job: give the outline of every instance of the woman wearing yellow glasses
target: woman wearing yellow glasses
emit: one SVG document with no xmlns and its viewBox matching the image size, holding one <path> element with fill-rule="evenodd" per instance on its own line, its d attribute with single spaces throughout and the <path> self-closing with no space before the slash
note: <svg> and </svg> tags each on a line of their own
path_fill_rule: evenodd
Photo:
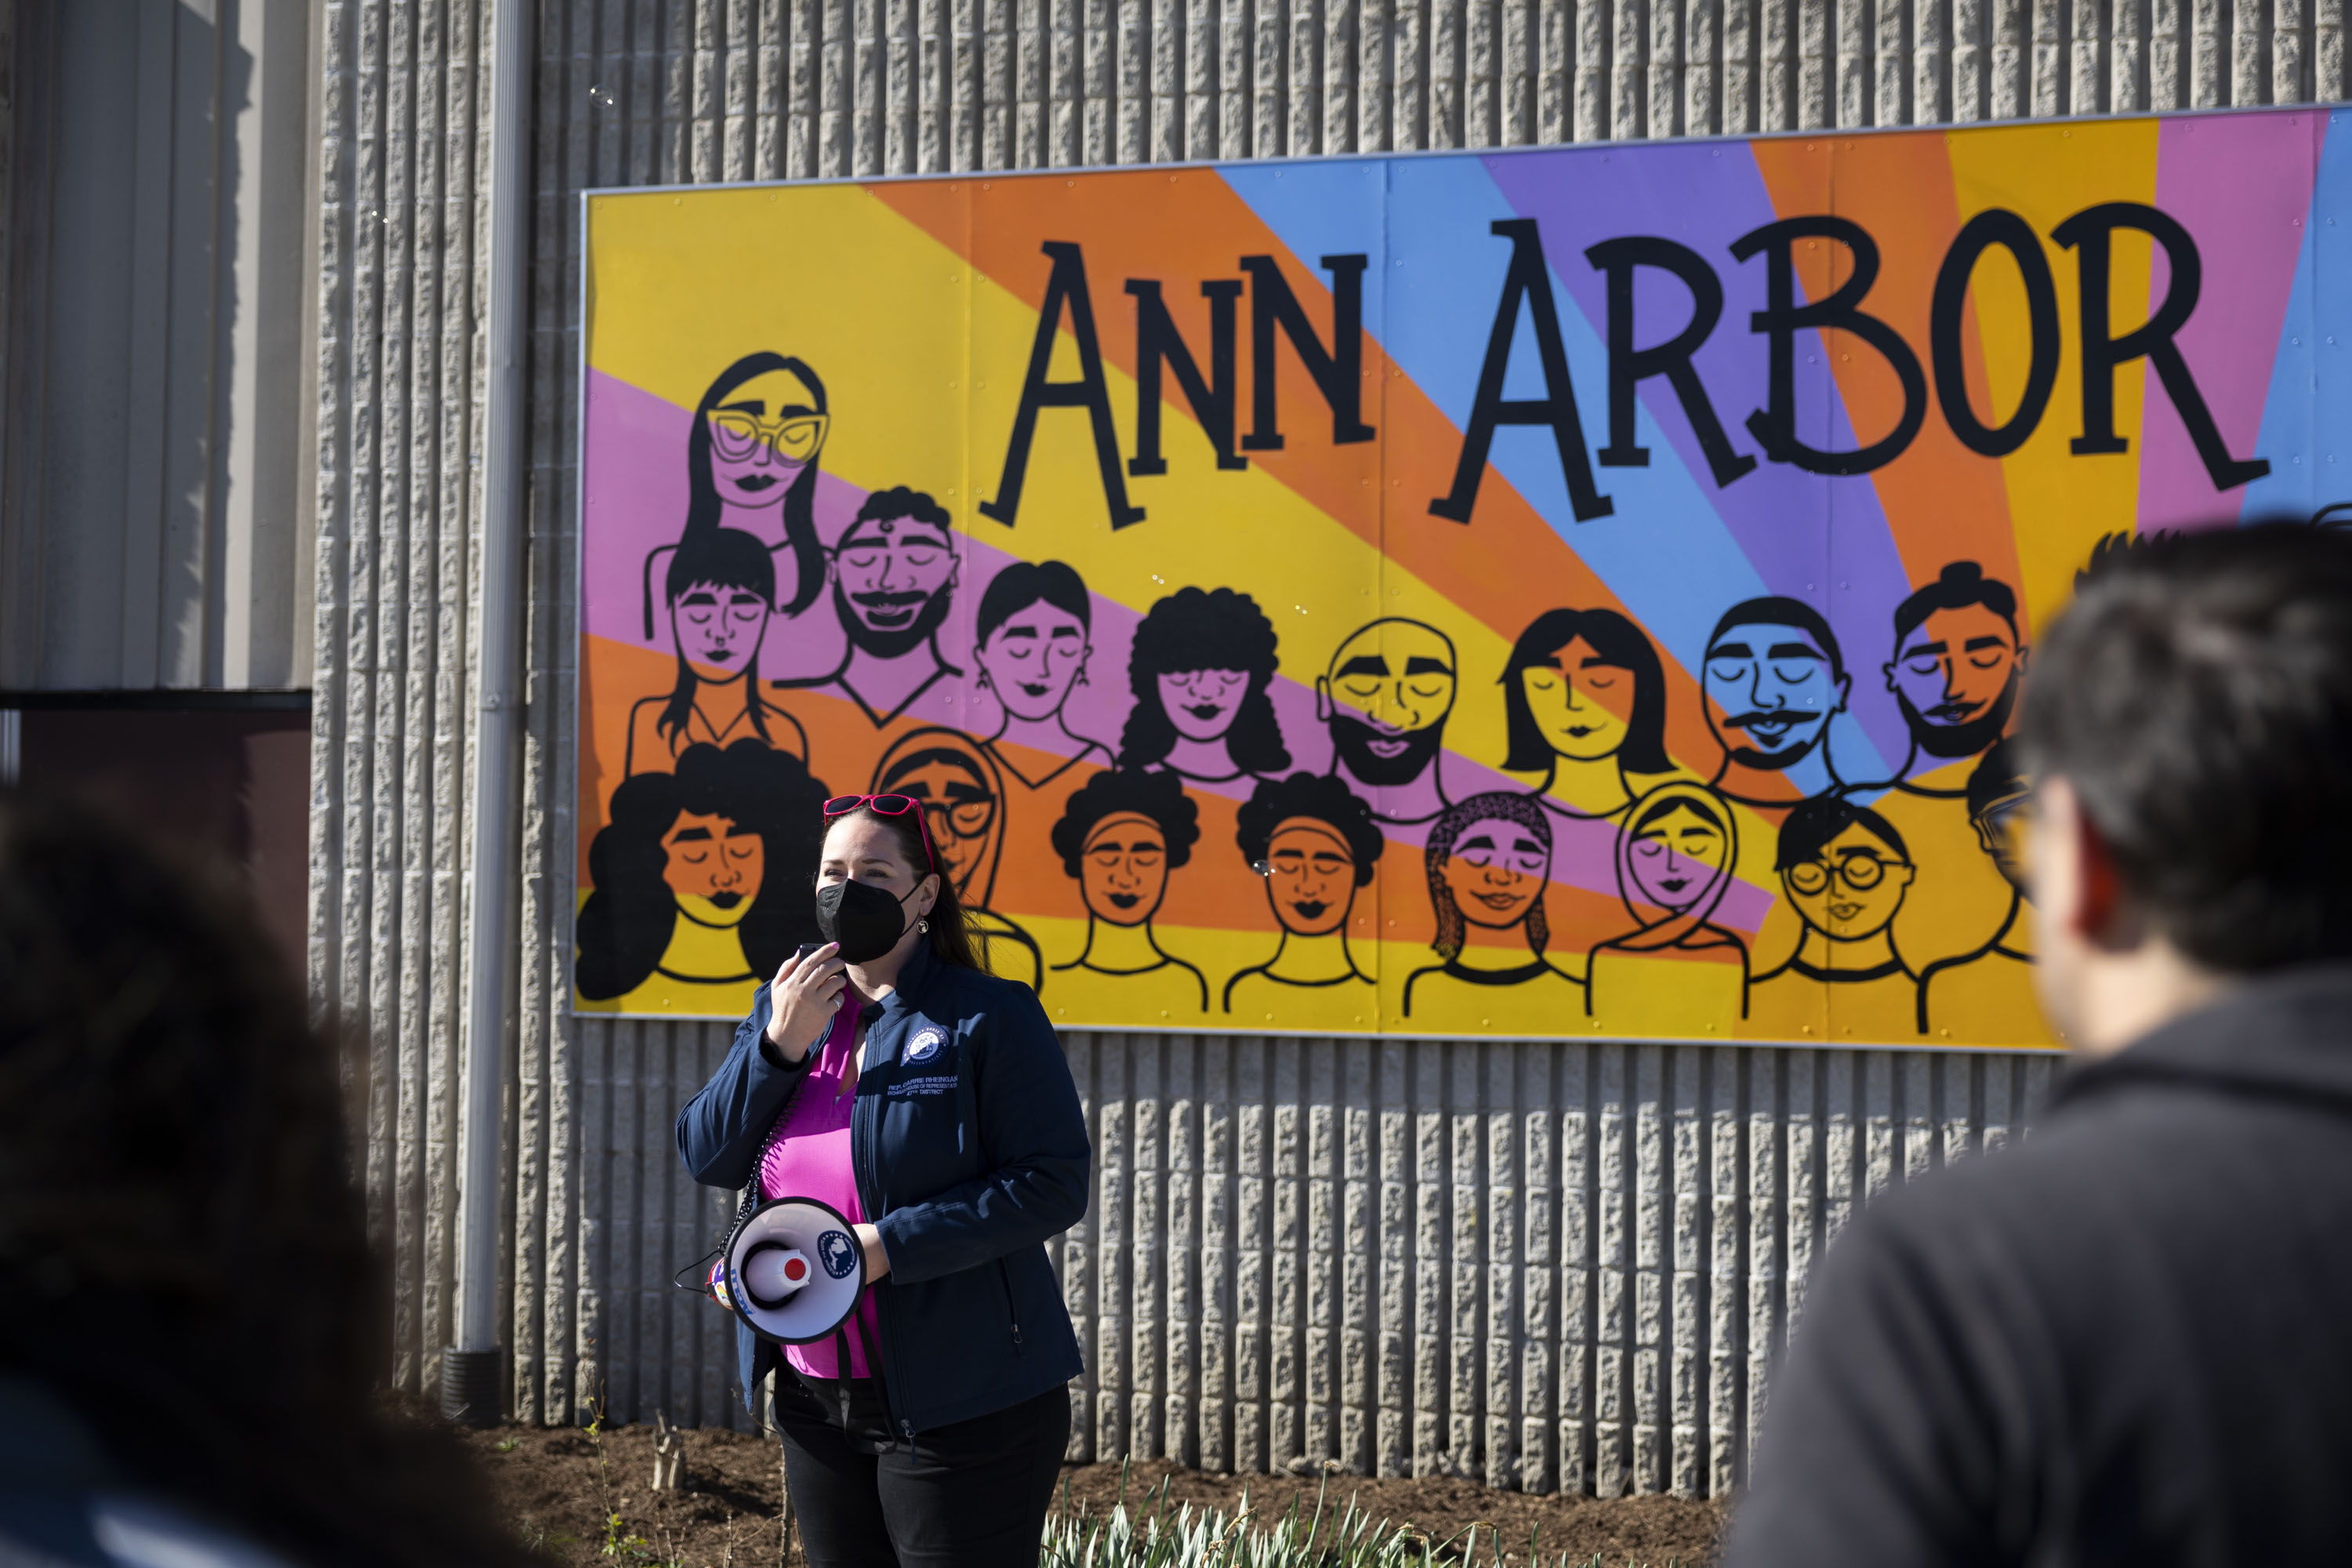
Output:
<svg viewBox="0 0 2352 1568">
<path fill-rule="evenodd" d="M 824 584 L 824 563 L 814 513 L 820 456 L 830 428 L 824 384 L 812 369 L 798 359 L 762 350 L 739 358 L 711 383 L 697 408 L 688 444 L 689 503 L 680 541 L 648 552 L 644 574 L 644 626 L 648 641 L 655 636 L 655 578 L 659 557 L 723 527 L 751 533 L 774 556 L 790 551 L 790 569 L 778 561 L 776 609 L 795 616 L 815 601 Z"/>
</svg>

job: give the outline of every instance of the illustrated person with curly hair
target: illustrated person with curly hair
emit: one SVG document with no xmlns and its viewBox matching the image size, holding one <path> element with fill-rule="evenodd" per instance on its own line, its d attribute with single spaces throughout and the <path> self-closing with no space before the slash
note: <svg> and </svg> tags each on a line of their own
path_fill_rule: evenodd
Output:
<svg viewBox="0 0 2352 1568">
<path fill-rule="evenodd" d="M 1099 773 L 1074 794 L 1051 837 L 1066 875 L 1078 881 L 1088 915 L 1086 945 L 1076 959 L 1055 966 L 1054 991 L 1052 1013 L 1075 1022 L 1129 1024 L 1158 1017 L 1195 1018 L 1209 1008 L 1208 984 L 1199 969 L 1162 950 L 1150 922 L 1166 897 L 1170 874 L 1186 864 L 1200 836 L 1197 809 L 1173 772 L 1121 770 Z"/>
<path fill-rule="evenodd" d="M 826 566 L 814 511 L 820 456 L 830 429 L 826 391 L 814 371 L 797 358 L 762 350 L 739 358 L 713 379 L 696 408 L 688 437 L 688 508 L 679 541 L 649 552 L 644 566 L 644 634 L 649 641 L 656 636 L 654 581 L 661 558 L 725 527 L 750 534 L 772 555 L 790 555 L 790 597 L 773 599 L 777 611 L 795 617 L 814 603 L 824 585 Z"/>
<path fill-rule="evenodd" d="M 1292 763 L 1268 690 L 1279 666 L 1276 629 L 1252 598 L 1227 587 L 1206 591 L 1190 585 L 1157 602 L 1134 632 L 1129 679 L 1135 700 L 1123 731 L 1118 763 L 1124 769 L 1161 767 L 1197 784 L 1230 783 L 1250 774 L 1275 775 Z"/>
<path fill-rule="evenodd" d="M 1581 979 L 1559 969 L 1545 954 L 1550 933 L 1544 904 L 1554 840 L 1549 813 L 1530 795 L 1498 792 L 1472 796 L 1453 805 L 1432 826 L 1423 858 L 1437 932 L 1431 946 L 1442 961 L 1408 975 L 1402 990 L 1402 1017 L 1415 1029 L 1476 1028 L 1505 1034 L 1559 1036 L 1582 1023 L 1586 994 Z"/>
<path fill-rule="evenodd" d="M 746 739 L 725 749 L 692 745 L 680 754 L 674 773 L 637 773 L 614 790 L 607 821 L 589 847 L 591 891 L 578 915 L 575 983 L 584 1009 L 631 1014 L 722 1015 L 749 1008 L 761 975 L 772 973 L 800 942 L 818 940 L 805 889 L 814 873 L 826 789 L 796 757 Z"/>
<path fill-rule="evenodd" d="M 641 699 L 632 706 L 625 775 L 671 768 L 678 752 L 696 743 L 722 747 L 750 737 L 806 760 L 808 739 L 796 719 L 764 696 L 760 677 L 760 654 L 773 617 L 774 562 L 757 538 L 735 529 L 718 529 L 688 537 L 671 557 L 666 586 L 677 668 L 672 691 Z"/>
<path fill-rule="evenodd" d="M 1243 858 L 1264 878 L 1265 896 L 1283 934 L 1271 959 L 1231 976 L 1222 992 L 1223 1011 L 1238 1023 L 1264 1020 L 1286 1027 L 1357 1027 L 1373 1022 L 1373 977 L 1360 965 L 1349 944 L 1348 926 L 1358 890 L 1372 882 L 1385 841 L 1368 805 L 1337 775 L 1302 773 L 1260 784 L 1238 814 L 1236 840 Z"/>
<path fill-rule="evenodd" d="M 303 994 L 241 887 L 141 839 L 137 826 L 0 790 L 0 1427 L 10 1457 L 0 1488 L 0 1563 L 14 1564 L 183 1564 L 213 1568 L 521 1568 L 545 1560 L 509 1535 L 478 1459 L 444 1431 L 394 1415 L 377 1396 L 392 1294 L 373 1259 L 347 1133 L 338 1052 L 307 1024 Z"/>
</svg>

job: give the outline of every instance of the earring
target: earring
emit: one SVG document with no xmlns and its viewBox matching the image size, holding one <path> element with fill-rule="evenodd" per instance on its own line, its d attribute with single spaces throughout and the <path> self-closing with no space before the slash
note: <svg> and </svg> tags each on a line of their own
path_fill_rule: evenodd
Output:
<svg viewBox="0 0 2352 1568">
<path fill-rule="evenodd" d="M 929 928 L 928 917 L 919 918 L 918 928 L 919 933 L 928 933 Z"/>
</svg>

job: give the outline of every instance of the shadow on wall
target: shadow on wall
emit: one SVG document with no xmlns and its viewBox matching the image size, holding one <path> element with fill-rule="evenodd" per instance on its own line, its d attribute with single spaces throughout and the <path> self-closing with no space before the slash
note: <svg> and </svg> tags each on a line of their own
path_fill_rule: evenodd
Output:
<svg viewBox="0 0 2352 1568">
<path fill-rule="evenodd" d="M 252 889 L 265 926 L 298 974 L 303 967 L 307 929 L 310 715 L 306 710 L 134 710 L 37 709 L 22 712 L 20 781 L 26 788 L 73 798 L 142 823 L 152 831 L 221 856 L 239 868 Z"/>
</svg>

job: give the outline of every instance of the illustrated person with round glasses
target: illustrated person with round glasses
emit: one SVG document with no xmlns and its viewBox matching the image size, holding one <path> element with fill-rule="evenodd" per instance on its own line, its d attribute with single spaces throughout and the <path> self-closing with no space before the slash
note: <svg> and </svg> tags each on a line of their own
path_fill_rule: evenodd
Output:
<svg viewBox="0 0 2352 1568">
<path fill-rule="evenodd" d="M 1754 979 L 1748 995 L 1748 1033 L 1773 1039 L 1903 1039 L 1917 1033 L 1917 976 L 1895 948 L 1891 929 L 1916 875 L 1908 849 L 1899 832 L 1879 813 L 1842 797 L 1823 796 L 1801 803 L 1790 810 L 1780 831 L 1776 861 L 1784 898 L 1803 924 L 1798 949 L 1783 964 Z"/>
<path fill-rule="evenodd" d="M 723 527 L 751 533 L 778 560 L 776 609 L 796 616 L 814 604 L 825 584 L 825 559 L 815 520 L 814 498 L 830 419 L 825 389 L 814 371 L 797 358 L 762 350 L 740 358 L 714 378 L 696 408 L 688 440 L 688 508 L 678 544 Z M 644 636 L 655 637 L 655 585 L 657 565 L 677 545 L 664 545 L 648 553 L 644 571 Z"/>
</svg>

